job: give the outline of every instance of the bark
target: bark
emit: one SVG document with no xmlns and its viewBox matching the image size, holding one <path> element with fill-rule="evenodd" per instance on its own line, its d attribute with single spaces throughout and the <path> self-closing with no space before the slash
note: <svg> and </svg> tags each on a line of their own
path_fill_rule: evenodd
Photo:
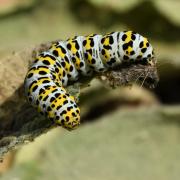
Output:
<svg viewBox="0 0 180 180">
<path fill-rule="evenodd" d="M 36 112 L 36 110 L 29 105 L 26 100 L 24 96 L 23 85 L 24 78 L 29 66 L 29 62 L 33 62 L 32 61 L 37 52 L 46 50 L 51 43 L 39 45 L 35 50 L 28 50 L 16 53 L 7 58 L 1 59 L 0 74 L 0 79 L 1 83 L 0 86 L 0 157 L 2 161 L 3 155 L 11 150 L 16 148 L 28 142 L 32 141 L 37 137 L 43 134 L 56 127 L 56 125 L 52 122 Z M 154 86 L 158 80 L 158 77 L 156 67 L 151 67 L 143 65 L 131 64 L 132 65 L 122 66 L 118 68 L 96 76 L 99 78 L 105 83 L 111 87 L 126 86 L 130 85 L 131 83 L 140 79 L 141 83 L 146 85 L 150 87 Z M 81 78 L 77 84 L 71 84 L 68 88 L 69 93 L 75 95 L 77 100 L 80 94 L 79 91 L 81 85 L 88 85 L 89 79 Z"/>
</svg>

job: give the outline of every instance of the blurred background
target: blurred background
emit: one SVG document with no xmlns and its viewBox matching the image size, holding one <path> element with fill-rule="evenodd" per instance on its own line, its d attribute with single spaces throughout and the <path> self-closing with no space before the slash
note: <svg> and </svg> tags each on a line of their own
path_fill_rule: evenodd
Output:
<svg viewBox="0 0 180 180">
<path fill-rule="evenodd" d="M 158 70 L 160 77 L 160 81 L 157 87 L 152 90 L 145 89 L 136 85 L 126 88 L 120 88 L 113 90 L 107 89 L 97 80 L 93 80 L 90 87 L 82 90 L 80 98 L 80 103 L 82 115 L 82 124 L 80 128 L 72 132 L 68 132 L 60 128 L 57 128 L 38 138 L 33 142 L 7 154 L 3 163 L 0 164 L 0 178 L 4 180 L 44 180 L 48 179 L 79 180 L 83 179 L 90 180 L 120 180 L 160 179 L 167 180 L 172 179 L 176 180 L 180 179 L 180 68 L 180 0 L 58 0 L 0 0 L 0 72 L 1 76 L 0 87 L 0 100 L 1 106 L 5 103 L 8 97 L 12 95 L 23 82 L 24 76 L 27 70 L 27 61 L 28 51 L 32 50 L 37 44 L 59 39 L 66 39 L 75 35 L 85 35 L 93 33 L 97 33 L 101 34 L 113 31 L 133 30 L 147 37 L 154 47 L 158 62 Z M 21 54 L 21 58 L 17 58 L 17 54 Z"/>
</svg>

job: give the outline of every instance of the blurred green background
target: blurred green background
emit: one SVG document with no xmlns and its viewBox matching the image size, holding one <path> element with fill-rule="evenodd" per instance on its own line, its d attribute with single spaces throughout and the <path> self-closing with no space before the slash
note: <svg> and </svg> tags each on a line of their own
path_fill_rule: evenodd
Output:
<svg viewBox="0 0 180 180">
<path fill-rule="evenodd" d="M 92 33 L 98 33 L 102 34 L 107 32 L 114 31 L 133 30 L 149 38 L 154 47 L 158 61 L 158 69 L 160 76 L 160 81 L 157 87 L 153 90 L 144 89 L 135 85 L 130 88 L 119 88 L 115 90 L 105 89 L 101 83 L 94 79 L 90 87 L 82 91 L 80 99 L 82 112 L 82 124 L 80 128 L 72 132 L 68 132 L 60 128 L 57 128 L 38 138 L 33 142 L 19 149 L 8 154 L 4 162 L 0 165 L 1 179 L 6 180 L 44 180 L 48 179 L 79 180 L 120 180 L 136 180 L 144 179 L 149 180 L 153 179 L 174 180 L 180 180 L 180 105 L 180 15 L 179 11 L 180 7 L 180 1 L 176 0 L 58 0 L 0 0 L 0 62 L 1 66 L 4 58 L 9 57 L 12 61 L 14 57 L 14 52 L 24 54 L 30 49 L 40 43 L 60 39 L 64 39 L 76 35 L 86 35 Z M 15 64 L 23 69 L 22 62 L 15 61 Z M 4 78 L 4 82 L 0 82 L 0 87 L 4 86 L 6 79 Z M 7 71 L 13 71 L 13 67 L 9 66 Z M 2 103 L 6 100 L 1 97 Z M 0 93 L 4 94 L 1 87 Z"/>
</svg>

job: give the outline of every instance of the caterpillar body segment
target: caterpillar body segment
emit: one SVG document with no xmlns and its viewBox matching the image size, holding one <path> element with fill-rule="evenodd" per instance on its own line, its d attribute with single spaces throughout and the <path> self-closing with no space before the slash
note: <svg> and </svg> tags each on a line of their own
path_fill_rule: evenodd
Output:
<svg viewBox="0 0 180 180">
<path fill-rule="evenodd" d="M 69 82 L 77 82 L 80 76 L 88 76 L 93 77 L 93 73 L 100 73 L 108 70 L 127 62 L 142 62 L 146 64 L 154 65 L 153 56 L 153 48 L 146 38 L 138 34 L 131 31 L 125 31 L 123 32 L 115 32 L 104 35 L 93 34 L 86 36 L 77 36 L 64 41 L 60 41 L 53 44 L 48 50 L 41 53 L 35 59 L 26 76 L 24 86 L 25 84 L 25 93 L 29 102 L 41 113 L 57 124 L 69 130 L 74 129 L 80 124 L 80 110 L 76 103 L 74 97 L 67 93 L 66 88 Z"/>
</svg>

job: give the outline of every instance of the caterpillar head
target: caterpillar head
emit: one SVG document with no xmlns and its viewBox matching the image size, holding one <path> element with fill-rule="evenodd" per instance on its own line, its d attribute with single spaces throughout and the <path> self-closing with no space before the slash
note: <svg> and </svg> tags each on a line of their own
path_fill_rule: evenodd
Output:
<svg viewBox="0 0 180 180">
<path fill-rule="evenodd" d="M 63 107 L 63 110 L 62 110 L 58 119 L 56 117 L 56 123 L 64 128 L 68 130 L 73 130 L 77 128 L 80 124 L 80 110 L 75 103 L 76 102 L 71 101 L 69 101 L 73 103 L 71 103 L 66 106 Z"/>
<path fill-rule="evenodd" d="M 69 111 L 66 112 L 68 113 L 63 116 L 63 120 L 61 122 L 62 127 L 63 127 L 68 130 L 73 130 L 77 128 L 80 124 L 80 110 L 77 106 L 77 108 L 75 108 Z"/>
<path fill-rule="evenodd" d="M 131 62 L 154 66 L 156 64 L 156 60 L 154 56 L 154 53 L 152 45 L 149 42 L 147 38 L 142 36 L 139 34 L 132 31 L 126 31 L 121 34 L 120 43 L 122 45 L 120 49 L 120 52 L 123 56 L 122 62 Z"/>
</svg>

